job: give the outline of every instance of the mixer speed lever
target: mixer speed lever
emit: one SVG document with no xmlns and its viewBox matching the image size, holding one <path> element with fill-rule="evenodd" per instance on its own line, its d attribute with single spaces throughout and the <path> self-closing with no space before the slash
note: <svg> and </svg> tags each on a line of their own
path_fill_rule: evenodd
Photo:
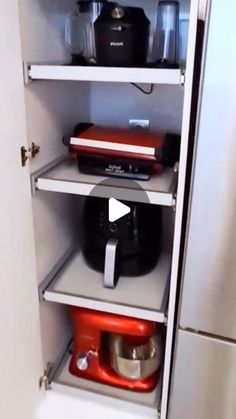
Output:
<svg viewBox="0 0 236 419">
<path fill-rule="evenodd" d="M 85 369 L 86 371 L 88 367 L 90 362 L 90 358 L 91 358 L 90 354 L 82 354 L 84 355 L 80 355 L 77 360 L 77 365 L 78 369 L 84 371 Z"/>
<path fill-rule="evenodd" d="M 92 356 L 96 354 L 96 352 L 91 350 L 92 351 L 87 351 L 89 352 L 79 354 L 78 358 L 77 359 L 77 366 L 79 370 L 83 371 L 87 370 L 92 359 Z"/>
</svg>

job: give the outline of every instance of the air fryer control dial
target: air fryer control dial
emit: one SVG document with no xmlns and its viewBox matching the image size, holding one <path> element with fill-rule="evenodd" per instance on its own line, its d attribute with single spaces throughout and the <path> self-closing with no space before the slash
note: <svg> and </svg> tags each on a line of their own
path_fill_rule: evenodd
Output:
<svg viewBox="0 0 236 419">
<path fill-rule="evenodd" d="M 118 230 L 118 226 L 117 223 L 110 223 L 109 228 L 111 232 L 112 233 L 116 232 Z"/>
</svg>

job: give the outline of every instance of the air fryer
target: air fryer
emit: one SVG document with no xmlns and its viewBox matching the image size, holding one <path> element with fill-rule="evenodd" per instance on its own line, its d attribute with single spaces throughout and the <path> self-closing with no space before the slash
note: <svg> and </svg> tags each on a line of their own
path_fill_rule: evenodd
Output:
<svg viewBox="0 0 236 419">
<path fill-rule="evenodd" d="M 107 66 L 144 66 L 146 62 L 147 56 L 149 36 L 149 29 L 150 23 L 142 8 L 132 7 L 125 7 L 118 5 L 112 5 L 108 3 L 102 10 L 101 13 L 94 24 L 97 64 Z"/>
<path fill-rule="evenodd" d="M 84 215 L 85 243 L 83 250 L 87 264 L 96 271 L 104 272 L 104 285 L 113 288 L 119 276 L 138 276 L 146 274 L 152 270 L 156 265 L 160 249 L 161 240 L 162 218 L 161 208 L 150 204 L 136 203 L 126 203 L 131 209 L 130 213 L 114 222 L 110 222 L 108 216 L 108 199 L 102 198 L 88 197 L 85 204 Z"/>
</svg>

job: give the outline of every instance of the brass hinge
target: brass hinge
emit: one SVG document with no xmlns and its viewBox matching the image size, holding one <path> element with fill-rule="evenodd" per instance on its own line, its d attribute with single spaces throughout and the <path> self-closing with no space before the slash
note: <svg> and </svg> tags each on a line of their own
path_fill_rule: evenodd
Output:
<svg viewBox="0 0 236 419">
<path fill-rule="evenodd" d="M 52 371 L 53 365 L 52 363 L 48 363 L 43 375 L 39 379 L 39 387 L 41 390 L 43 386 L 46 390 L 49 389 L 49 377 Z"/>
<path fill-rule="evenodd" d="M 21 148 L 21 162 L 23 167 L 25 167 L 27 160 L 36 157 L 34 156 L 40 152 L 40 146 L 39 146 L 33 142 L 32 141 L 31 147 L 28 148 L 28 149 L 23 146 Z"/>
</svg>

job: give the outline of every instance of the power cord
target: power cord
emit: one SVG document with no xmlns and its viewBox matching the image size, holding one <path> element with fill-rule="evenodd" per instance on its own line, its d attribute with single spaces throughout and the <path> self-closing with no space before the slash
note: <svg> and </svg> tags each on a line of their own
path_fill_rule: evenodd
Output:
<svg viewBox="0 0 236 419">
<path fill-rule="evenodd" d="M 152 83 L 150 86 L 150 90 L 148 91 L 145 90 L 135 83 L 132 82 L 131 85 L 135 87 L 144 94 L 147 95 L 151 95 L 153 91 L 154 86 Z"/>
</svg>

